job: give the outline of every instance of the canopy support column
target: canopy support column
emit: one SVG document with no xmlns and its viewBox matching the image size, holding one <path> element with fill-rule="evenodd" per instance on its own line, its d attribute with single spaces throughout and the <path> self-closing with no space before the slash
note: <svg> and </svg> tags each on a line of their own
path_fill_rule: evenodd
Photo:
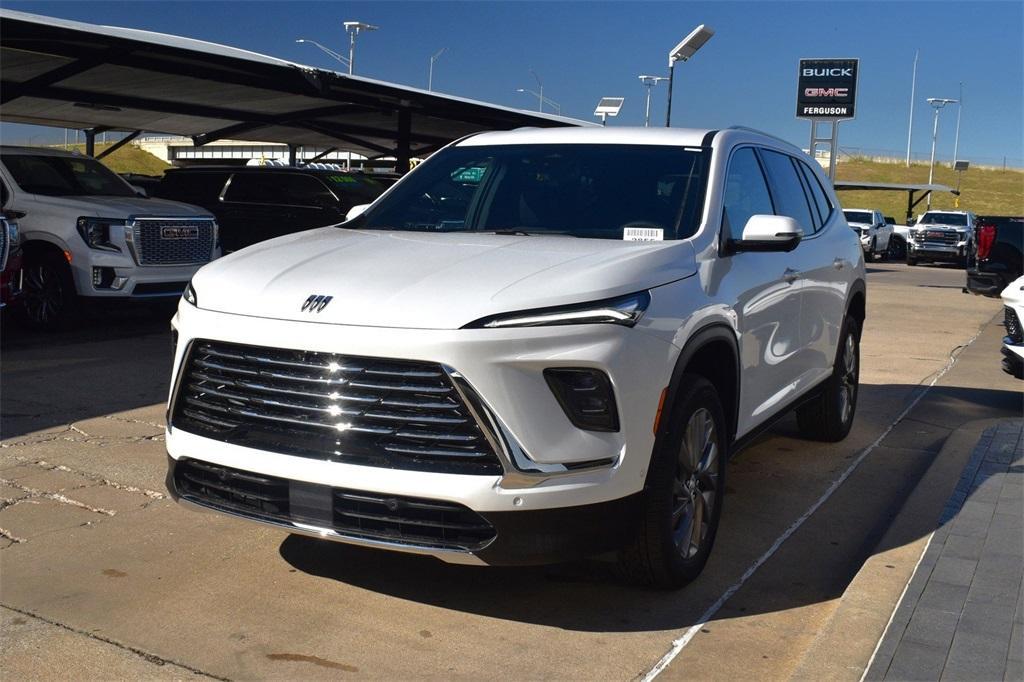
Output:
<svg viewBox="0 0 1024 682">
<path fill-rule="evenodd" d="M 408 108 L 403 108 L 398 110 L 398 123 L 395 171 L 396 173 L 405 174 L 409 170 L 411 155 L 411 112 Z"/>
</svg>

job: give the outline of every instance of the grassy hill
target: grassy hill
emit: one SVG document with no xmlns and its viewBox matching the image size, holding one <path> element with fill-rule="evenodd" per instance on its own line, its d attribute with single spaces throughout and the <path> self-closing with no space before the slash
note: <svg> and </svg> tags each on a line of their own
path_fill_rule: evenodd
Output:
<svg viewBox="0 0 1024 682">
<path fill-rule="evenodd" d="M 980 215 L 1024 215 L 1024 170 L 972 168 L 963 173 L 959 206 L 963 210 L 971 210 Z M 837 163 L 837 179 L 893 183 L 928 183 L 928 164 L 912 163 L 908 169 L 903 162 L 888 162 L 854 158 Z M 906 211 L 907 194 L 903 192 L 877 191 L 842 191 L 837 194 L 844 207 L 877 208 L 887 215 L 895 217 L 898 223 L 903 223 Z M 936 163 L 934 182 L 955 188 L 957 183 L 956 173 L 946 164 Z M 956 196 L 948 193 L 935 193 L 932 198 L 932 209 L 955 209 Z M 916 216 L 925 210 L 925 201 L 914 209 Z"/>
<path fill-rule="evenodd" d="M 135 173 L 159 176 L 172 165 L 166 163 L 157 157 L 129 143 L 100 161 L 112 170 L 118 173 Z M 72 144 L 68 148 L 85 154 L 85 144 Z M 97 142 L 94 153 L 98 154 L 114 143 L 101 144 Z M 63 148 L 62 144 L 56 148 Z"/>
</svg>

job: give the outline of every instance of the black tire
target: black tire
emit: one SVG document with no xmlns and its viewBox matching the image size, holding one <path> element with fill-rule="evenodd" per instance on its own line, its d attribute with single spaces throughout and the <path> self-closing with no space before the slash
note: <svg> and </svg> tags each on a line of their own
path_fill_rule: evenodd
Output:
<svg viewBox="0 0 1024 682">
<path fill-rule="evenodd" d="M 907 266 L 915 266 L 918 264 L 918 260 L 916 258 L 912 257 L 908 254 L 905 261 Z"/>
<path fill-rule="evenodd" d="M 872 239 L 868 253 L 870 261 L 874 261 L 877 257 L 876 244 L 876 238 L 872 238 Z"/>
<path fill-rule="evenodd" d="M 902 240 L 892 236 L 890 239 L 888 247 L 888 258 L 892 260 L 901 260 L 906 258 L 906 245 Z"/>
<path fill-rule="evenodd" d="M 893 239 L 890 237 L 885 249 L 879 252 L 879 261 L 885 262 L 889 260 L 890 256 L 890 250 Z"/>
<path fill-rule="evenodd" d="M 644 493 L 643 510 L 635 542 L 620 553 L 619 564 L 621 573 L 631 582 L 666 589 L 677 589 L 695 579 L 703 569 L 714 543 L 721 514 L 729 439 L 723 410 L 714 386 L 701 376 L 688 374 L 682 377 L 680 391 L 667 433 L 653 455 Z M 691 457 L 690 453 L 700 450 L 700 457 Z"/>
<path fill-rule="evenodd" d="M 832 375 L 825 383 L 820 394 L 797 409 L 796 415 L 801 436 L 811 440 L 829 442 L 839 442 L 848 435 L 854 420 L 859 389 L 859 328 L 856 320 L 847 316 L 843 326 Z"/>
<path fill-rule="evenodd" d="M 26 257 L 24 267 L 22 299 L 18 308 L 19 318 L 30 328 L 45 331 L 58 331 L 70 328 L 77 322 L 80 312 L 79 304 L 70 267 L 60 254 L 44 253 Z"/>
</svg>

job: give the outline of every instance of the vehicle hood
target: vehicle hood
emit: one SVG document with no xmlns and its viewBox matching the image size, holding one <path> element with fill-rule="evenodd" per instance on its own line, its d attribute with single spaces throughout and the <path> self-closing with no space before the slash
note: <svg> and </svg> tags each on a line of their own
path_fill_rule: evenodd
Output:
<svg viewBox="0 0 1024 682">
<path fill-rule="evenodd" d="M 688 241 L 636 242 L 552 236 L 516 236 L 470 233 L 432 233 L 354 230 L 328 227 L 285 236 L 243 249 L 203 267 L 192 280 L 201 309 L 278 319 L 350 325 L 434 329 L 453 329 L 492 314 L 591 301 L 631 293 L 687 277 L 696 272 L 694 249 Z M 302 312 L 302 305 L 310 295 L 332 296 L 332 301 L 319 312 Z"/>
<path fill-rule="evenodd" d="M 950 230 L 962 232 L 967 231 L 968 227 L 961 225 L 955 225 L 939 223 L 930 223 L 924 224 L 920 223 L 915 225 L 915 229 L 922 230 L 944 230 L 948 231 Z"/>
<path fill-rule="evenodd" d="M 170 217 L 193 216 L 209 216 L 210 212 L 198 206 L 163 199 L 136 197 L 95 196 L 57 197 L 35 195 L 35 204 L 44 205 L 51 209 L 65 209 L 83 216 L 123 219 L 132 216 L 151 216 Z M 25 210 L 31 211 L 31 207 Z"/>
</svg>

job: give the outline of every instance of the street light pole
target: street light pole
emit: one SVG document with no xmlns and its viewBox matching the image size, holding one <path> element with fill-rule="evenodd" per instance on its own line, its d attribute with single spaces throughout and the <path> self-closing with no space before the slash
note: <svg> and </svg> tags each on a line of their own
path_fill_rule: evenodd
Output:
<svg viewBox="0 0 1024 682">
<path fill-rule="evenodd" d="M 933 132 L 928 185 L 933 183 L 933 177 L 936 150 L 937 134 L 940 110 L 947 104 L 958 103 L 959 100 L 943 98 L 928 98 L 927 102 L 934 108 Z M 931 208 L 931 198 L 932 192 L 928 192 L 927 208 Z"/>
<path fill-rule="evenodd" d="M 913 125 L 913 118 L 916 83 L 916 77 L 919 53 L 919 50 L 916 50 L 913 66 L 912 79 L 912 86 L 910 98 L 910 112 L 908 128 L 908 134 L 906 158 L 906 167 L 910 167 L 911 144 L 911 140 Z"/>
<path fill-rule="evenodd" d="M 677 61 L 686 61 L 694 55 L 714 34 L 713 30 L 702 23 L 669 52 L 668 101 L 666 115 L 666 128 L 671 126 L 671 113 L 674 72 L 674 66 Z"/>
<path fill-rule="evenodd" d="M 517 88 L 515 92 L 526 93 L 538 98 L 538 101 L 555 109 L 556 114 L 560 115 L 560 104 L 537 92 L 526 88 Z"/>
<path fill-rule="evenodd" d="M 668 78 L 648 75 L 640 75 L 639 78 L 646 89 L 645 118 L 645 127 L 650 127 L 650 106 L 653 87 L 660 81 L 668 80 Z"/>
<path fill-rule="evenodd" d="M 535 71 L 531 67 L 530 72 L 533 75 L 537 82 L 539 87 L 538 102 L 538 111 L 543 112 L 544 95 L 543 94 L 544 89 L 543 84 L 541 80 Z"/>
<path fill-rule="evenodd" d="M 959 96 L 957 118 L 954 149 L 954 167 L 958 159 L 958 148 L 961 117 L 963 96 L 963 83 L 960 81 L 959 88 Z"/>
<path fill-rule="evenodd" d="M 348 67 L 349 63 L 348 59 L 339 53 L 328 48 L 316 41 L 307 39 L 300 38 L 295 41 L 297 43 L 306 43 L 311 44 L 318 48 L 325 53 L 337 60 L 345 66 Z"/>
<path fill-rule="evenodd" d="M 356 38 L 361 31 L 369 31 L 378 30 L 378 26 L 372 25 L 364 22 L 354 21 L 347 21 L 342 23 L 349 34 L 350 40 L 350 47 L 348 61 L 349 75 L 353 75 L 354 71 L 354 62 Z"/>
<path fill-rule="evenodd" d="M 428 79 L 428 91 L 432 91 L 432 80 L 435 61 L 443 55 L 448 49 L 447 47 L 442 48 L 430 57 L 430 63 Z"/>
</svg>

